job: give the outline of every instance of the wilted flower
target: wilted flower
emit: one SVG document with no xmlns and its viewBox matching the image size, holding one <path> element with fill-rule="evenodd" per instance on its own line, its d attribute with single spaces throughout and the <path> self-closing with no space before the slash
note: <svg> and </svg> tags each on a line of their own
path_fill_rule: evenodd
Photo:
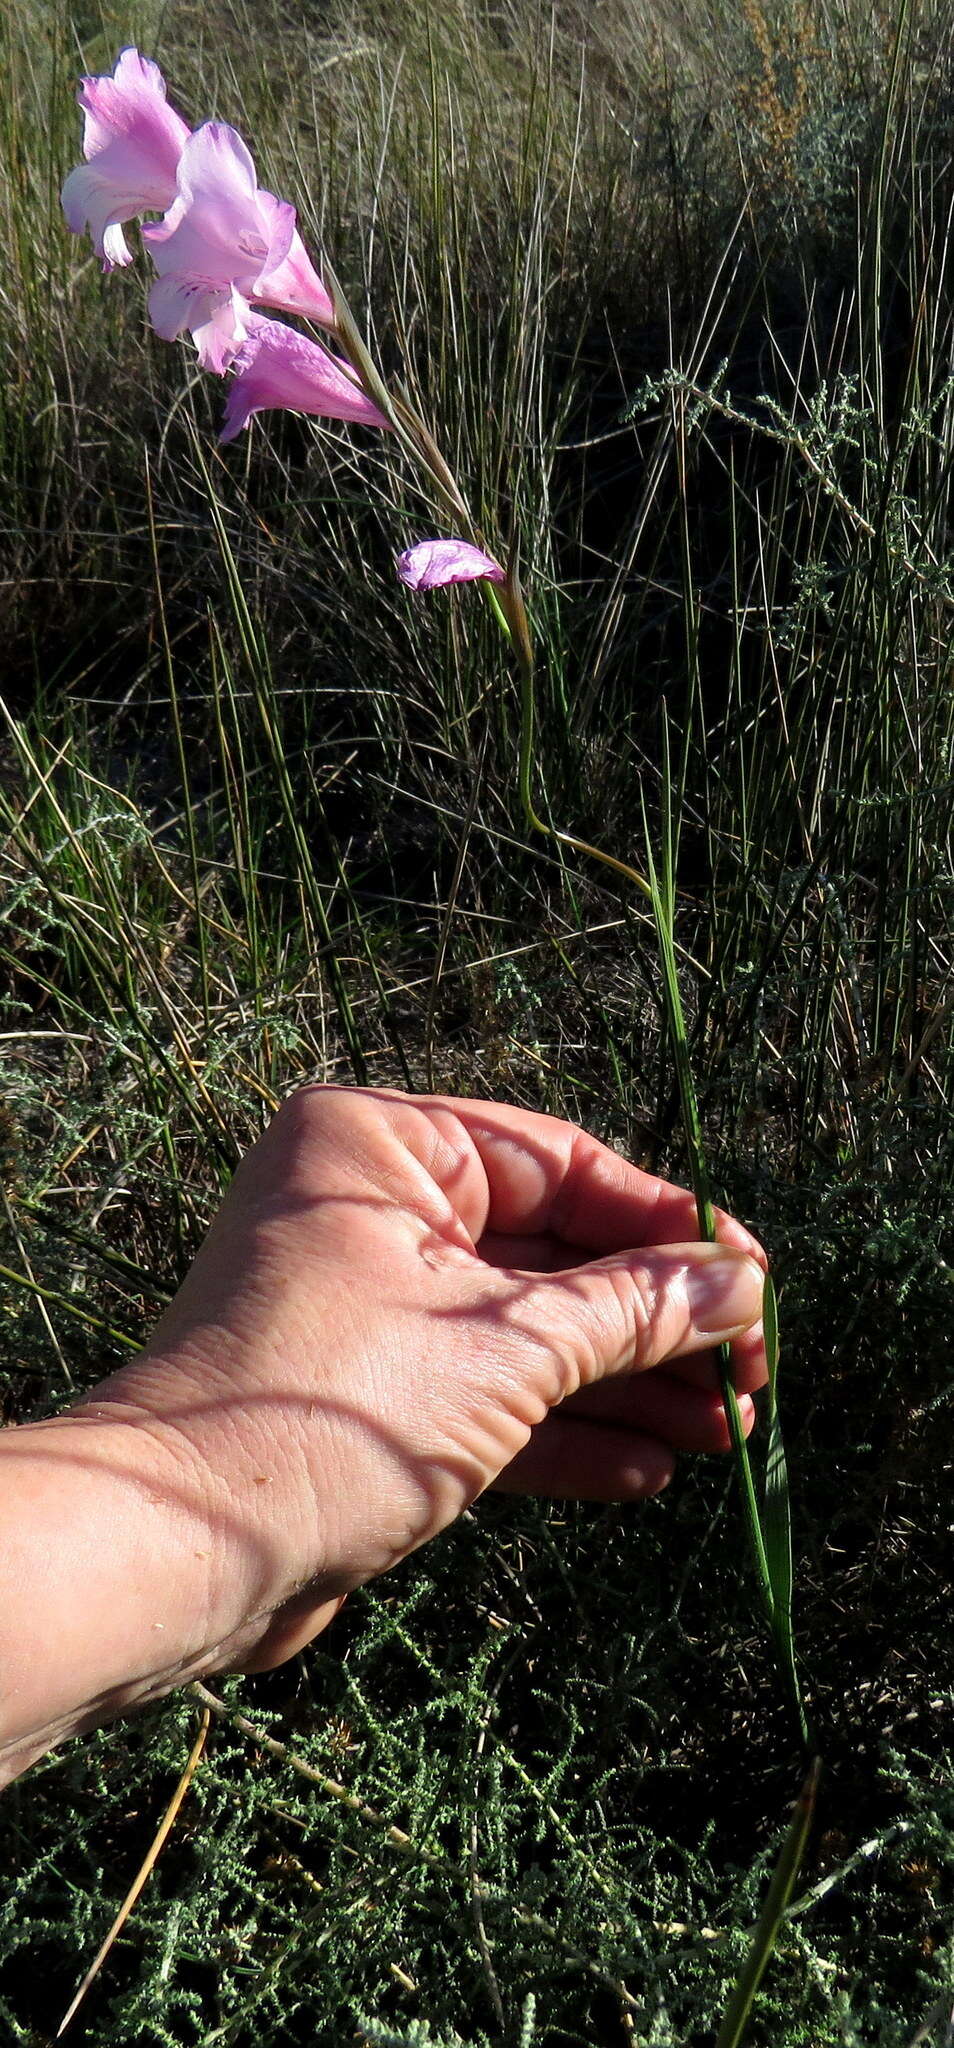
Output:
<svg viewBox="0 0 954 2048">
<path fill-rule="evenodd" d="M 85 163 L 71 171 L 62 188 L 61 200 L 70 230 L 79 235 L 88 224 L 95 249 L 107 270 L 133 261 L 120 225 L 147 211 L 165 211 L 175 200 L 179 160 L 191 132 L 183 118 L 167 103 L 165 82 L 157 65 L 141 56 L 135 47 L 123 49 L 110 75 L 83 77 L 77 97 L 85 113 L 83 148 Z"/>
<path fill-rule="evenodd" d="M 295 207 L 258 186 L 253 158 L 235 129 L 212 121 L 195 130 L 184 147 L 178 165 L 177 192 L 163 221 L 144 226 L 143 235 L 159 274 L 149 296 L 150 317 L 157 332 L 170 341 L 187 328 L 192 333 L 203 368 L 222 373 L 248 335 L 250 300 L 305 315 L 333 327 L 335 309 L 297 234 Z"/>
<path fill-rule="evenodd" d="M 326 418 L 354 421 L 386 429 L 391 423 L 369 399 L 346 364 L 303 335 L 283 324 L 249 311 L 246 322 L 249 332 L 234 357 L 233 368 L 237 373 L 229 388 L 221 442 L 231 441 L 246 425 L 254 411 L 282 408 Z"/>
<path fill-rule="evenodd" d="M 399 555 L 396 565 L 399 578 L 411 589 L 424 590 L 481 579 L 499 583 L 506 582 L 506 573 L 499 563 L 474 545 L 457 538 L 435 538 L 419 542 Z"/>
</svg>

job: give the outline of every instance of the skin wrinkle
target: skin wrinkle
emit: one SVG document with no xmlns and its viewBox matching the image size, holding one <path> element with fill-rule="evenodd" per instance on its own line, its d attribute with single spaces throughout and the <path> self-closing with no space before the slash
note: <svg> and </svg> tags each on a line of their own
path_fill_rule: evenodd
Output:
<svg viewBox="0 0 954 2048">
<path fill-rule="evenodd" d="M 242 1276 L 242 1295 L 251 1290 L 267 1327 L 274 1325 L 276 1292 L 284 1289 L 293 1251 L 297 1253 L 295 1238 L 303 1212 L 320 1212 L 320 1243 L 314 1246 L 346 1276 L 353 1278 L 348 1257 L 348 1217 L 337 1226 L 328 1224 L 327 1209 L 359 1208 L 365 1217 L 373 1210 L 388 1212 L 388 1231 L 393 1234 L 396 1205 L 387 1200 L 348 1194 L 336 1196 L 316 1195 L 300 1199 L 290 1217 L 286 1200 L 284 1216 L 277 1213 L 266 1225 L 257 1219 Z M 263 1341 L 253 1318 L 244 1339 L 238 1326 L 246 1311 L 235 1304 L 233 1276 L 227 1271 L 220 1280 L 222 1303 L 232 1316 L 231 1325 L 223 1317 L 217 1326 L 206 1305 L 216 1298 L 207 1290 L 202 1296 L 202 1313 L 192 1307 L 193 1288 L 187 1299 L 183 1289 L 162 1317 L 146 1355 L 150 1355 L 168 1335 L 176 1335 L 178 1343 L 186 1340 L 190 1329 L 200 1329 L 228 1351 L 240 1349 L 241 1344 Z M 207 1248 L 214 1251 L 218 1243 L 214 1224 L 193 1273 L 197 1270 Z"/>
<path fill-rule="evenodd" d="M 240 1524 L 234 1508 L 237 1497 L 254 1506 L 259 1477 L 273 1478 L 277 1450 L 265 1411 L 257 1410 L 253 1390 L 242 1385 L 242 1377 L 222 1361 L 234 1343 L 227 1332 L 213 1325 L 183 1336 L 175 1347 L 165 1353 L 150 1349 L 135 1361 L 115 1392 L 107 1389 L 92 1411 L 111 1421 L 110 1408 L 125 1406 L 138 1432 L 157 1434 L 165 1447 L 174 1446 L 188 1471 L 190 1461 L 197 1478 L 193 1497 L 206 1517 L 212 1538 L 237 1526 L 247 1529 L 247 1505 Z M 221 1474 L 221 1440 L 229 1438 L 229 1478 L 227 1484 Z M 167 1391 L 171 1365 L 174 1370 L 177 1391 L 176 1406 L 170 1408 Z M 237 1417 L 241 1427 L 233 1427 L 232 1418 Z M 278 1405 L 274 1395 L 269 1405 Z"/>
<path fill-rule="evenodd" d="M 71 1466 L 86 1474 L 91 1468 L 87 1452 L 76 1440 L 81 1417 L 68 1416 L 0 1432 L 0 1470 L 5 1463 L 15 1467 L 17 1461 L 29 1462 L 39 1450 L 45 1455 L 50 1447 L 39 1442 L 42 1432 L 62 1430 L 64 1442 L 57 1450 L 55 1464 L 68 1472 Z M 113 1455 L 106 1469 L 111 1478 L 132 1481 L 142 1491 L 148 1490 L 155 1504 L 157 1498 L 163 1497 L 183 1511 L 195 1501 L 195 1495 L 188 1497 L 170 1486 L 167 1478 L 162 1484 L 162 1495 L 155 1495 L 160 1483 L 153 1472 L 145 1479 L 138 1460 L 119 1460 Z M 135 1440 L 137 1448 L 147 1434 L 148 1412 L 130 1401 L 128 1417 L 123 1420 L 129 1431 L 127 1441 Z M 234 1533 L 249 1535 L 245 1524 L 234 1519 Z M 176 1417 L 166 1416 L 170 1434 L 174 1434 Z M 11 1493 L 14 1474 L 8 1473 L 6 1491 Z M 112 1435 L 118 1434 L 111 1420 L 104 1425 Z M 196 1469 L 203 1471 L 203 1485 L 209 1481 L 203 1465 L 197 1464 Z M 228 1519 L 224 1510 L 218 1509 L 220 1520 L 224 1525 Z M 71 1438 L 76 1446 L 69 1450 L 64 1447 Z M 91 1416 L 89 1422 L 91 1428 L 96 1418 Z M 153 1444 L 161 1439 L 153 1436 Z"/>
<path fill-rule="evenodd" d="M 546 1236 L 511 1238 L 487 1231 L 475 1247 L 476 1255 L 490 1264 L 505 1270 L 568 1273 L 587 1263 L 587 1254 L 582 1246 L 557 1243 Z M 737 1391 L 748 1394 L 762 1383 L 763 1333 L 760 1320 L 735 1341 L 735 1375 Z M 724 1420 L 715 1359 L 697 1355 L 667 1362 L 667 1371 L 673 1377 L 693 1386 L 711 1389 L 714 1411 Z"/>
<path fill-rule="evenodd" d="M 571 1133 L 569 1152 L 561 1185 L 554 1195 L 551 1214 L 552 1220 L 551 1226 L 557 1236 L 575 1240 L 578 1235 L 578 1203 L 577 1180 L 582 1177 L 588 1162 L 598 1159 L 599 1149 L 586 1132 Z M 647 1208 L 658 1203 L 661 1185 L 648 1175 Z M 604 1173 L 612 1172 L 604 1167 Z"/>
<path fill-rule="evenodd" d="M 553 1324 L 549 1333 L 540 1333 L 533 1322 L 515 1318 L 522 1296 L 532 1296 L 534 1281 L 519 1274 L 497 1274 L 497 1294 L 490 1300 L 480 1300 L 473 1308 L 473 1317 L 482 1323 L 492 1314 L 500 1325 L 501 1318 L 510 1336 L 518 1339 L 508 1374 L 504 1381 L 504 1357 L 495 1371 L 495 1400 L 502 1401 L 523 1427 L 532 1427 L 552 1405 L 574 1393 L 581 1378 L 588 1378 L 596 1368 L 596 1355 L 608 1342 L 608 1332 L 601 1328 L 594 1345 L 594 1356 L 579 1368 L 579 1363 L 571 1355 L 571 1343 L 579 1340 L 579 1334 L 569 1330 L 565 1336 L 565 1357 L 562 1348 L 559 1360 L 559 1377 L 547 1390 L 547 1396 L 529 1399 L 526 1390 L 526 1364 L 520 1367 L 520 1360 L 525 1360 L 529 1348 L 536 1348 L 545 1359 L 553 1357 Z M 165 1427 L 197 1426 L 197 1416 L 204 1411 L 219 1420 L 223 1411 L 223 1397 L 229 1393 L 237 1400 L 237 1393 L 233 1381 L 221 1366 L 209 1366 L 209 1354 L 205 1353 L 203 1372 L 220 1383 L 202 1400 L 178 1405 L 178 1413 L 165 1413 L 164 1420 Z M 298 1415 L 301 1430 L 320 1413 L 328 1413 L 328 1401 L 322 1401 L 318 1383 L 307 1394 L 307 1415 Z M 146 1353 L 145 1358 L 127 1370 L 127 1378 L 149 1373 L 149 1368 L 156 1368 L 158 1382 L 162 1382 L 162 1359 Z M 395 1356 L 384 1357 L 377 1371 L 377 1397 L 381 1398 L 386 1382 L 395 1376 Z M 256 1400 L 242 1392 L 242 1416 L 246 1422 L 256 1414 Z M 101 1412 L 118 1397 L 100 1397 L 100 1401 L 90 1408 L 90 1416 Z M 639 1323 L 644 1336 L 653 1326 L 653 1311 L 649 1308 Z M 455 1319 L 462 1317 L 458 1303 L 451 1303 L 446 1311 L 437 1310 L 431 1313 L 446 1313 Z M 414 1292 L 410 1293 L 405 1306 L 409 1315 L 414 1315 Z M 419 1443 L 422 1411 L 419 1404 L 416 1408 L 416 1427 Z M 512 1384 L 505 1384 L 521 1378 L 520 1405 Z M 247 1454 L 246 1465 L 255 1467 L 263 1459 Z M 470 1406 L 467 1415 L 467 1427 L 473 1427 L 473 1410 Z M 625 1279 L 624 1268 L 617 1268 L 616 1283 Z M 576 1286 L 586 1286 L 586 1276 L 580 1276 Z M 628 1339 L 625 1350 L 633 1350 L 634 1339 Z M 448 1410 L 442 1411 L 442 1423 L 448 1423 Z M 473 1389 L 473 1395 L 485 1401 L 478 1389 Z M 288 1399 L 280 1391 L 273 1399 Z M 397 1366 L 402 1367 L 397 1347 Z M 301 1398 L 294 1406 L 301 1410 Z M 188 1363 L 188 1349 L 183 1355 Z M 209 1333 L 202 1331 L 206 1340 Z M 470 1378 L 465 1378 L 466 1387 Z"/>
<path fill-rule="evenodd" d="M 213 1459 L 200 1457 L 189 1432 L 201 1412 L 221 1418 L 223 1399 L 214 1393 L 180 1404 L 178 1414 L 168 1411 L 158 1420 L 147 1406 L 109 1395 L 78 1410 L 74 1420 L 108 1429 L 111 1454 L 108 1467 L 111 1476 L 133 1482 L 151 1504 L 171 1506 L 176 1523 L 189 1527 L 188 1546 L 192 1557 L 200 1557 L 192 1540 L 191 1524 L 200 1517 L 207 1616 L 221 1610 L 222 1589 L 229 1585 L 232 1604 L 242 1597 L 235 1566 L 244 1564 L 245 1601 L 250 1604 L 240 1629 L 231 1626 L 224 1637 L 206 1622 L 195 1629 L 196 1647 L 189 1650 L 189 1660 L 207 1660 L 216 1654 L 216 1643 L 255 1635 L 255 1620 L 268 1621 L 285 1599 L 285 1583 L 274 1584 L 280 1565 L 280 1548 L 265 1539 L 263 1501 L 261 1530 L 249 1518 L 249 1507 L 255 1508 L 255 1488 L 250 1485 L 242 1512 L 233 1510 L 234 1490 L 224 1491 Z M 0 1438 L 5 1456 L 29 1455 L 33 1431 L 67 1433 L 61 1417 Z M 168 1466 L 169 1456 L 178 1481 L 171 1485 L 167 1471 L 142 1475 L 141 1445 L 146 1437 Z M 121 1445 L 135 1441 L 136 1455 L 124 1460 L 115 1456 L 114 1434 Z M 241 1423 L 246 1426 L 254 1407 L 246 1398 L 240 1408 Z M 191 1606 L 198 1613 L 201 1603 L 194 1571 Z M 71 1455 L 64 1444 L 56 1462 L 69 1465 Z M 266 1426 L 261 1433 L 266 1459 L 270 1433 Z M 246 1461 L 249 1470 L 262 1461 L 250 1455 Z M 261 1599 L 266 1582 L 271 1588 L 268 1600 Z M 77 1452 L 72 1461 L 83 1466 L 86 1461 Z M 149 1361 L 161 1368 L 162 1360 Z"/>
<path fill-rule="evenodd" d="M 394 1131 L 394 1169 L 403 1205 L 407 1199 L 407 1162 L 409 1153 L 421 1171 L 422 1212 L 433 1227 L 463 1244 L 462 1225 L 470 1249 L 485 1227 L 491 1198 L 486 1172 L 477 1147 L 453 1109 L 439 1108 L 433 1119 L 426 1113 L 429 1097 L 413 1102 L 376 1090 L 379 1099 L 397 1106 L 402 1134 Z M 375 1187 L 379 1184 L 382 1172 L 376 1161 L 371 1166 Z M 450 1199 L 449 1186 L 457 1187 L 457 1207 Z"/>
<path fill-rule="evenodd" d="M 435 1484 L 435 1466 L 431 1463 L 430 1471 L 431 1491 L 429 1500 L 423 1482 L 419 1486 L 419 1506 L 416 1515 L 409 1512 L 408 1520 L 396 1542 L 381 1550 L 371 1568 L 382 1570 L 421 1540 L 421 1533 L 437 1504 L 437 1492 L 444 1494 L 447 1482 Z M 461 1490 L 466 1499 L 472 1499 L 486 1482 L 486 1471 L 481 1469 L 483 1458 L 470 1456 L 466 1465 L 460 1464 L 452 1475 L 451 1486 Z M 524 1438 L 545 1411 L 545 1402 L 538 1399 L 533 1402 L 531 1412 L 527 1414 L 527 1402 L 525 1396 L 521 1404 L 523 1411 L 517 1418 Z M 468 1414 L 458 1429 L 448 1413 L 444 1419 L 447 1434 L 461 1444 L 474 1434 L 474 1415 Z M 166 1414 L 161 1431 L 147 1416 L 144 1425 L 166 1451 L 169 1445 L 168 1430 L 176 1426 L 176 1417 Z M 100 1420 L 108 1406 L 120 1407 L 119 1400 L 90 1402 L 85 1412 L 88 1421 Z M 358 1422 L 364 1430 L 373 1426 L 373 1405 L 372 1410 L 347 1418 L 352 1427 Z M 178 1419 L 179 1428 L 188 1421 L 194 1428 L 198 1403 L 194 1399 Z M 408 1446 L 402 1442 L 393 1449 L 395 1464 L 409 1466 Z M 271 1601 L 264 1607 L 255 1610 L 255 1615 L 271 1617 L 283 1602 Z M 205 1651 L 192 1651 L 190 1657 L 215 1655 L 215 1646 L 207 1636 Z M 211 1401 L 204 1404 L 218 1414 L 222 1395 L 214 1389 Z M 135 1412 L 131 1403 L 126 1403 L 119 1419 L 122 1427 Z M 187 1471 L 195 1471 L 194 1454 L 181 1460 Z M 168 1682 L 170 1673 L 179 1671 L 180 1664 L 166 1667 L 162 1683 Z M 243 1419 L 247 1424 L 249 1411 L 247 1401 L 242 1408 Z M 149 1359 L 144 1363 L 161 1367 L 161 1360 Z M 507 1452 L 516 1453 L 519 1445 L 505 1446 Z M 327 1415 L 328 1403 L 317 1403 L 318 1407 Z M 152 1696 L 148 1689 L 145 1695 L 136 1690 L 135 1698 Z M 316 1403 L 312 1402 L 310 1408 L 312 1421 L 315 1414 Z M 357 1575 L 348 1573 L 349 1583 L 355 1583 Z M 494 1452 L 499 1453 L 501 1449 L 499 1442 L 494 1443 Z M 220 1384 L 224 1376 L 220 1371 L 217 1376 Z M 423 1462 L 418 1458 L 413 1461 L 419 1466 Z M 117 1424 L 110 1416 L 110 1427 Z M 497 1460 L 487 1458 L 488 1465 Z M 516 1394 L 513 1405 L 517 1407 Z"/>
<path fill-rule="evenodd" d="M 343 1144 L 336 1129 L 332 1144 L 338 1158 L 349 1166 L 354 1184 L 378 1194 L 381 1189 L 380 1164 L 386 1185 L 389 1165 L 398 1166 L 404 1150 L 389 1127 L 382 1133 L 374 1109 L 374 1093 L 361 1090 L 361 1101 L 355 1100 L 353 1116 L 349 1111 L 348 1122 L 354 1126 L 351 1141 Z M 336 1109 L 348 1101 L 350 1091 L 339 1087 L 318 1085 L 300 1090 L 280 1110 L 273 1126 L 277 1133 L 278 1119 L 287 1111 L 301 1119 L 301 1137 L 309 1148 L 313 1147 L 316 1134 L 324 1138 L 330 1123 L 334 1124 Z"/>
<path fill-rule="evenodd" d="M 468 1186 L 472 1162 L 467 1155 L 466 1135 L 455 1117 L 450 1120 L 460 1140 L 455 1146 L 440 1127 L 429 1119 L 419 1119 L 411 1108 L 404 1144 L 395 1136 L 395 1158 L 392 1183 L 400 1190 L 401 1207 L 406 1206 L 408 1195 L 408 1154 L 419 1168 L 419 1214 L 431 1230 L 457 1247 L 473 1251 L 476 1232 L 468 1216 L 452 1202 L 448 1188 L 463 1181 L 463 1188 L 458 1187 L 458 1204 L 463 1197 L 468 1203 L 476 1198 L 479 1213 L 485 1210 L 489 1199 L 486 1178 L 481 1167 L 481 1187 L 472 1192 Z"/>
<path fill-rule="evenodd" d="M 94 1395 L 83 1398 L 69 1417 L 69 1428 L 74 1422 L 96 1424 L 110 1433 L 120 1432 L 120 1441 L 135 1445 L 135 1458 L 118 1466 L 114 1458 L 109 1459 L 108 1470 L 136 1485 L 149 1506 L 174 1503 L 183 1522 L 201 1505 L 203 1516 L 208 1514 L 207 1494 L 211 1486 L 221 1496 L 222 1486 L 185 1433 L 169 1426 L 165 1419 L 120 1395 L 105 1393 L 97 1400 Z M 157 1470 L 142 1471 L 140 1460 L 142 1442 L 148 1441 L 160 1462 Z M 37 1432 L 64 1433 L 64 1418 L 58 1417 L 34 1425 Z M 164 1467 L 170 1460 L 177 1481 L 172 1487 Z"/>
<path fill-rule="evenodd" d="M 684 1288 L 686 1264 L 679 1256 L 663 1261 L 664 1285 L 655 1286 L 618 1257 L 600 1262 L 595 1277 L 589 1269 L 565 1273 L 562 1300 L 534 1275 L 513 1271 L 497 1275 L 501 1286 L 492 1305 L 507 1334 L 519 1336 L 519 1356 L 535 1345 L 551 1367 L 545 1396 L 550 1407 L 564 1401 L 601 1376 L 610 1358 L 614 1369 L 623 1369 L 639 1355 L 665 1355 L 687 1341 L 693 1327 Z M 478 1301 L 468 1314 L 479 1318 L 487 1313 L 487 1303 Z M 576 1294 L 586 1312 L 566 1315 Z M 616 1308 L 611 1316 L 605 1286 L 607 1280 Z M 522 1301 L 524 1316 L 518 1321 L 516 1311 Z M 684 1300 L 677 1299 L 681 1282 Z M 456 1305 L 449 1313 L 460 1315 Z"/>
<path fill-rule="evenodd" d="M 468 1398 L 460 1407 L 466 1418 L 457 1432 L 451 1423 L 454 1386 L 440 1388 L 439 1401 L 420 1397 L 401 1337 L 401 1310 L 412 1332 L 417 1294 L 410 1277 L 406 1298 L 396 1300 L 392 1344 L 383 1350 L 379 1336 L 374 1338 L 370 1316 L 363 1327 L 349 1328 L 348 1337 L 365 1355 L 371 1395 L 360 1409 L 328 1399 L 319 1376 L 295 1397 L 288 1425 L 299 1438 L 303 1469 L 315 1460 L 314 1446 L 307 1451 L 317 1421 L 334 1417 L 345 1423 L 352 1435 L 363 1426 L 379 1445 L 385 1440 L 376 1417 L 395 1404 L 396 1390 L 405 1386 L 408 1412 L 401 1414 L 408 1434 L 390 1438 L 396 1463 L 402 1461 L 406 1470 L 440 1462 L 440 1444 L 449 1435 L 472 1436 L 487 1407 L 486 1388 L 479 1384 L 473 1361 L 460 1389 Z M 288 1402 L 287 1393 L 266 1397 L 238 1390 L 225 1378 L 225 1384 L 245 1423 L 262 1401 L 265 1417 L 273 1401 Z M 166 1421 L 201 1431 L 201 1414 L 220 1417 L 221 1395 L 201 1405 L 193 1404 L 176 1418 L 167 1415 Z M 464 1485 L 470 1499 L 487 1484 L 487 1473 L 471 1459 Z M 533 1396 L 531 1417 L 518 1416 L 522 1428 L 528 1429 L 546 1414 L 546 1400 Z M 539 1342 L 545 1352 L 548 1345 L 529 1330 L 521 1333 L 521 1348 Z M 266 1447 L 261 1457 L 250 1455 L 245 1461 L 250 1468 L 269 1460 Z M 495 1398 L 507 1399 L 502 1380 L 495 1380 Z M 361 1294 L 353 1295 L 350 1316 L 361 1310 Z M 264 1425 L 259 1434 L 267 1448 L 269 1432 Z M 292 1446 L 283 1445 L 283 1462 L 287 1462 Z M 458 1313 L 451 1299 L 447 1312 L 452 1317 Z M 480 1304 L 476 1313 L 482 1320 L 486 1309 Z M 319 1498 L 318 1483 L 314 1484 L 315 1501 Z M 327 1446 L 321 1445 L 323 1463 Z"/>
</svg>

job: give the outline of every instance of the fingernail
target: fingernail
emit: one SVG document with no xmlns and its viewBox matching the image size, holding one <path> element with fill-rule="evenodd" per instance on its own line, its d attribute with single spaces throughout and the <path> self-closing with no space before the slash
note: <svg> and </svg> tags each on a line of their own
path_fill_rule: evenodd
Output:
<svg viewBox="0 0 954 2048">
<path fill-rule="evenodd" d="M 701 1336 L 721 1341 L 749 1327 L 761 1314 L 765 1275 L 751 1258 L 744 1254 L 730 1255 L 721 1253 L 689 1266 L 686 1275 L 687 1292 L 693 1324 Z"/>
</svg>

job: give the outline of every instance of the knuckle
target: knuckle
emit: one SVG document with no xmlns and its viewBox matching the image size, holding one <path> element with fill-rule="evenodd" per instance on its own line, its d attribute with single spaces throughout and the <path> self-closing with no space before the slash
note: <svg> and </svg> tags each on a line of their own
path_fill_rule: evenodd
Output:
<svg viewBox="0 0 954 2048">
<path fill-rule="evenodd" d="M 328 1147 L 341 1144 L 367 1113 L 367 1098 L 362 1091 L 331 1084 L 314 1084 L 299 1088 L 282 1103 L 269 1128 L 269 1137 L 291 1158 L 309 1153 L 317 1146 Z"/>
<path fill-rule="evenodd" d="M 330 1116 L 340 1115 L 348 1091 L 329 1084 L 313 1084 L 297 1088 L 282 1104 L 273 1121 L 273 1127 L 280 1127 L 290 1135 L 306 1135 L 314 1130 L 326 1128 Z"/>
<path fill-rule="evenodd" d="M 301 1182 L 307 1186 L 337 1157 L 354 1149 L 349 1135 L 354 1115 L 348 1104 L 349 1091 L 343 1088 L 317 1085 L 299 1088 L 282 1103 L 265 1132 L 238 1171 L 247 1191 L 253 1191 L 258 1202 Z"/>
</svg>

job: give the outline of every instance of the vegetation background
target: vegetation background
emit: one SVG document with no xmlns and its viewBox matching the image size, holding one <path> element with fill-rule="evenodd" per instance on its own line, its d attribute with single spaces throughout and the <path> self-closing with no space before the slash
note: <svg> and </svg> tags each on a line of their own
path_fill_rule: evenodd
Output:
<svg viewBox="0 0 954 2048">
<path fill-rule="evenodd" d="M 556 822 L 639 864 L 641 799 L 657 818 L 660 705 L 673 733 L 684 993 L 715 1181 L 771 1248 L 782 1300 L 782 1400 L 794 1497 L 797 1637 L 827 1764 L 818 1828 L 749 2037 L 777 2048 L 952 2042 L 951 1391 L 954 932 L 951 468 L 954 451 L 954 54 L 950 0 L 443 0 L 441 5 L 293 0 L 1 0 L 0 581 L 5 683 L 0 781 L 3 1415 L 48 1413 L 136 1344 L 189 1261 L 240 1150 L 296 1082 L 326 1076 L 499 1095 L 578 1119 L 640 1160 L 685 1174 L 646 905 L 597 868 L 528 843 L 516 796 L 516 686 L 473 592 L 416 601 L 395 583 L 392 554 L 434 521 L 375 437 L 277 416 L 219 455 L 220 388 L 146 330 L 142 272 L 107 280 L 62 225 L 57 190 L 79 147 L 73 84 L 132 40 L 159 59 L 186 116 L 233 120 L 342 278 L 388 372 L 406 379 L 500 547 L 517 531 L 542 661 L 536 794 Z M 727 1468 L 689 1460 L 668 1495 L 639 1512 L 486 1501 L 433 1549 L 353 1600 L 327 1639 L 279 1674 L 224 1687 L 254 1732 L 220 1720 L 152 1882 L 74 2021 L 72 2038 L 106 2044 L 689 2044 L 711 2043 L 799 1780 L 798 1756 L 755 1610 Z M 188 1695 L 51 1756 L 3 1799 L 0 2026 L 17 2045 L 47 2042 L 152 1837 L 196 1731 Z M 269 1734 L 356 1802 L 306 1781 L 253 1733 Z"/>
</svg>

